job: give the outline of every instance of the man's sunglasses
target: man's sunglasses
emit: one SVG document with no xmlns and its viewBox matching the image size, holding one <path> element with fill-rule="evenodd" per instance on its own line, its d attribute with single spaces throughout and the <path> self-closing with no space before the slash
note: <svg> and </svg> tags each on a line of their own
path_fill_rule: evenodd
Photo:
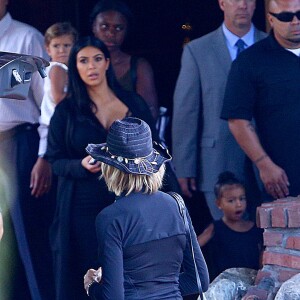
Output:
<svg viewBox="0 0 300 300">
<path fill-rule="evenodd" d="M 278 19 L 279 21 L 284 22 L 291 22 L 294 18 L 295 15 L 299 21 L 300 19 L 300 10 L 294 13 L 292 12 L 287 12 L 275 13 L 269 12 L 270 14 L 271 15 Z"/>
</svg>

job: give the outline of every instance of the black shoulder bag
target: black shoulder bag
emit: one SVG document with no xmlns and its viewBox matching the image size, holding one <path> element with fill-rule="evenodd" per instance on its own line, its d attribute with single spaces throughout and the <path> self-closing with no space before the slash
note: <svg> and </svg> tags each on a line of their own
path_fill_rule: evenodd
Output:
<svg viewBox="0 0 300 300">
<path fill-rule="evenodd" d="M 196 263 L 195 258 L 194 252 L 194 248 L 192 242 L 192 238 L 191 231 L 187 218 L 186 209 L 184 201 L 180 195 L 174 192 L 168 192 L 168 194 L 172 196 L 176 201 L 178 205 L 180 213 L 183 218 L 187 235 L 188 240 L 189 238 L 191 248 L 192 256 L 194 264 L 195 271 L 198 290 L 200 297 L 201 300 L 205 300 L 202 289 L 201 282 Z"/>
</svg>

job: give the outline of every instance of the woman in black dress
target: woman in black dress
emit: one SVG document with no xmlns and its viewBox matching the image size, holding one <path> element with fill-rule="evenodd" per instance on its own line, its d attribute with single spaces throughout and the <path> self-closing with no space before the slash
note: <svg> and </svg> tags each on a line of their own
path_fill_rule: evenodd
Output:
<svg viewBox="0 0 300 300">
<path fill-rule="evenodd" d="M 86 37 L 79 40 L 74 46 L 71 52 L 69 62 L 69 85 L 67 97 L 57 106 L 49 127 L 47 156 L 53 167 L 53 171 L 58 177 L 57 207 L 53 224 L 50 232 L 51 242 L 53 252 L 56 284 L 56 299 L 62 300 L 69 299 L 87 299 L 82 286 L 82 278 L 88 268 L 96 266 L 97 252 L 97 245 L 95 227 L 95 218 L 100 211 L 114 201 L 114 196 L 109 192 L 103 180 L 98 180 L 101 171 L 98 164 L 89 164 L 91 157 L 86 155 L 85 148 L 88 143 L 100 143 L 105 142 L 109 127 L 117 119 L 122 119 L 127 116 L 133 116 L 141 118 L 149 124 L 155 137 L 154 121 L 147 105 L 137 94 L 122 90 L 115 78 L 111 67 L 109 52 L 103 42 L 93 37 Z"/>
</svg>

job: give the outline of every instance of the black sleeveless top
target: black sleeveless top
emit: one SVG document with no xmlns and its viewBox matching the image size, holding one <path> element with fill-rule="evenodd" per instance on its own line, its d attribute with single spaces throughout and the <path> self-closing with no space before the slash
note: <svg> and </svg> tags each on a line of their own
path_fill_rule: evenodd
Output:
<svg viewBox="0 0 300 300">
<path fill-rule="evenodd" d="M 137 73 L 137 69 L 138 57 L 132 56 L 131 55 L 130 63 L 130 67 L 128 71 L 118 79 L 119 84 L 126 90 L 129 91 L 136 92 Z"/>
<path fill-rule="evenodd" d="M 214 222 L 214 235 L 207 245 L 209 252 L 211 255 L 210 260 L 212 265 L 209 269 L 211 277 L 211 280 L 217 276 L 226 269 L 238 267 L 244 268 L 259 269 L 259 258 L 263 241 L 263 235 L 262 237 L 263 230 L 258 228 L 254 225 L 251 229 L 245 232 L 238 232 L 231 229 L 221 220 L 219 220 Z"/>
</svg>

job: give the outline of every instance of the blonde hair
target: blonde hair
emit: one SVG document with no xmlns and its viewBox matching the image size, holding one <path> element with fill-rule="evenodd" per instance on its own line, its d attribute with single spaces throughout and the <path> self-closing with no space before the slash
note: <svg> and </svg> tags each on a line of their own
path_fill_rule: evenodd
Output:
<svg viewBox="0 0 300 300">
<path fill-rule="evenodd" d="M 101 166 L 102 174 L 99 178 L 104 178 L 109 191 L 114 192 L 119 197 L 121 193 L 126 192 L 126 196 L 133 192 L 141 192 L 150 194 L 158 191 L 161 187 L 163 183 L 163 179 L 165 172 L 165 167 L 163 164 L 160 168 L 159 171 L 150 175 L 128 174 L 112 166 L 102 163 Z"/>
</svg>

